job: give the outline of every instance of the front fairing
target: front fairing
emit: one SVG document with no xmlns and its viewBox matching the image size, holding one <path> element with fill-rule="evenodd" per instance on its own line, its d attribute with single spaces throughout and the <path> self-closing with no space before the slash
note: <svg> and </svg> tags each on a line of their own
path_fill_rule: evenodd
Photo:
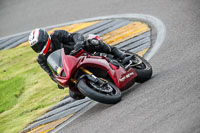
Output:
<svg viewBox="0 0 200 133">
<path fill-rule="evenodd" d="M 56 78 L 60 85 L 61 84 L 63 86 L 67 86 L 68 82 L 69 82 L 70 78 L 74 73 L 76 69 L 76 67 L 79 61 L 79 59 L 73 56 L 67 55 L 66 56 L 63 48 L 62 51 L 62 66 L 63 66 L 59 71 L 58 75 L 55 75 Z"/>
</svg>

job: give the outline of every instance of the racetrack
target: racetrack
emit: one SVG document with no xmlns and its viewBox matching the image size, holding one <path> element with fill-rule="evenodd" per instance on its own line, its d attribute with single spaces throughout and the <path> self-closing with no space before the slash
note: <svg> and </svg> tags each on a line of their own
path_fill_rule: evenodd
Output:
<svg viewBox="0 0 200 133">
<path fill-rule="evenodd" d="M 163 20 L 167 30 L 167 35 L 164 43 L 157 53 L 151 58 L 150 63 L 152 64 L 154 72 L 153 78 L 147 82 L 142 84 L 138 84 L 129 91 L 124 94 L 121 102 L 115 105 L 110 105 L 98 104 L 89 111 L 77 119 L 72 122 L 66 127 L 58 132 L 79 132 L 83 133 L 87 132 L 91 133 L 98 132 L 122 132 L 127 133 L 131 132 L 142 133 L 148 132 L 169 133 L 196 133 L 200 132 L 200 85 L 199 81 L 200 73 L 199 68 L 200 50 L 199 46 L 200 38 L 200 0 L 180 0 L 168 1 L 162 0 L 158 1 L 154 0 L 149 1 L 147 0 L 140 1 L 132 0 L 103 0 L 99 1 L 95 0 L 85 0 L 67 1 L 63 0 L 59 1 L 54 0 L 51 3 L 47 0 L 43 0 L 42 4 L 39 0 L 32 1 L 30 0 L 21 0 L 20 3 L 18 1 L 5 0 L 0 2 L 0 15 L 1 19 L 0 24 L 0 37 L 1 37 L 25 31 L 30 30 L 36 27 L 44 27 L 56 24 L 64 23 L 69 21 L 107 15 L 127 13 L 138 13 L 149 14 Z"/>
</svg>

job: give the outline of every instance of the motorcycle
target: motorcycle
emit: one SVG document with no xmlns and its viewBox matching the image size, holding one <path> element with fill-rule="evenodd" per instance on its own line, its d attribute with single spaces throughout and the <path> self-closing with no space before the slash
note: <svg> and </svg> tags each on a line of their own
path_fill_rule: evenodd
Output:
<svg viewBox="0 0 200 133">
<path fill-rule="evenodd" d="M 128 62 L 124 67 L 119 60 L 114 59 L 111 55 L 101 53 L 98 55 L 89 53 L 83 50 L 84 49 L 79 50 L 77 54 L 73 56 L 71 55 L 66 55 L 64 49 L 59 50 L 55 51 L 49 55 L 47 61 L 49 66 L 54 74 L 55 79 L 56 79 L 58 84 L 64 87 L 69 87 L 69 90 L 74 93 L 79 95 L 86 96 L 96 101 L 107 104 L 114 104 L 120 101 L 122 96 L 121 92 L 127 89 L 135 83 L 135 82 L 142 83 L 150 79 L 152 75 L 152 68 L 150 64 L 145 59 L 141 57 L 136 54 L 127 54 L 130 58 Z"/>
</svg>

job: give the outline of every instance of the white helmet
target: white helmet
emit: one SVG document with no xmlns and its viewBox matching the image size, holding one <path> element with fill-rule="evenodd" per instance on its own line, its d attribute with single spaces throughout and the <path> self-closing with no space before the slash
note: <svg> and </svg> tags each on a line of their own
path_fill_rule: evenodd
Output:
<svg viewBox="0 0 200 133">
<path fill-rule="evenodd" d="M 38 29 L 35 29 L 30 33 L 29 38 L 29 42 L 31 47 L 34 51 L 38 53 L 43 54 L 45 55 L 48 51 L 51 41 L 51 39 L 49 35 L 45 30 L 37 28 Z"/>
</svg>

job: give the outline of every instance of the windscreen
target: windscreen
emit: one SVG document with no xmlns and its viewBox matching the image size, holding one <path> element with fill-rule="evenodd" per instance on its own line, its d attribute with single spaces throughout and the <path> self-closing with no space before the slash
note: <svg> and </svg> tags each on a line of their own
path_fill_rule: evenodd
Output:
<svg viewBox="0 0 200 133">
<path fill-rule="evenodd" d="M 47 59 L 47 62 L 52 71 L 56 74 L 59 74 L 57 73 L 58 69 L 61 69 L 62 67 L 62 49 L 58 49 L 60 50 L 57 50 L 50 54 Z"/>
</svg>

